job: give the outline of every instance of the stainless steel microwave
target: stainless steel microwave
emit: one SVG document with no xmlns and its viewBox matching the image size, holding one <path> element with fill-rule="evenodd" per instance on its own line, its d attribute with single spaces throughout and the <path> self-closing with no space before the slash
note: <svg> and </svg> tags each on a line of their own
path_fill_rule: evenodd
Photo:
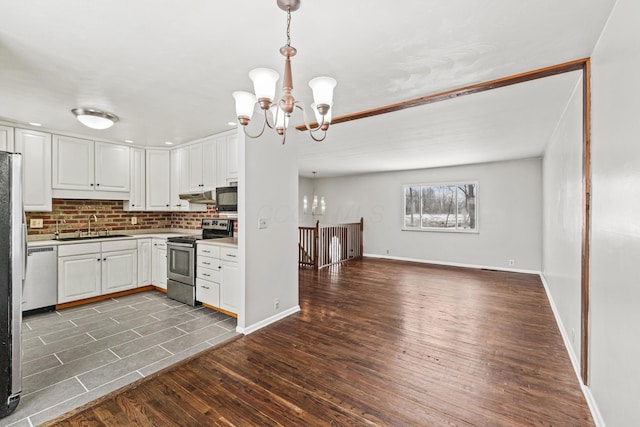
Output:
<svg viewBox="0 0 640 427">
<path fill-rule="evenodd" d="M 229 186 L 227 187 L 220 187 L 216 188 L 216 208 L 218 212 L 237 212 L 237 198 L 238 200 L 237 192 L 238 186 Z"/>
</svg>

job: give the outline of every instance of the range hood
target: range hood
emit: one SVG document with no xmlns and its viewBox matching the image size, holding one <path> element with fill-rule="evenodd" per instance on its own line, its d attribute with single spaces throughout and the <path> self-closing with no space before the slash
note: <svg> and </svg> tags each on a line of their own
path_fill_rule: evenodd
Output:
<svg viewBox="0 0 640 427">
<path fill-rule="evenodd" d="M 200 192 L 179 194 L 179 198 L 182 200 L 186 200 L 191 203 L 200 204 L 216 204 L 215 197 L 215 191 L 203 191 L 205 192 Z"/>
</svg>

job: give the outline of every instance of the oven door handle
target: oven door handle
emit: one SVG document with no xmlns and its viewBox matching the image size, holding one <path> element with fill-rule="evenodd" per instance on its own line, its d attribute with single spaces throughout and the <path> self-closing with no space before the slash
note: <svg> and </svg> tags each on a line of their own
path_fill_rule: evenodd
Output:
<svg viewBox="0 0 640 427">
<path fill-rule="evenodd" d="M 185 243 L 167 242 L 167 245 L 170 246 L 174 246 L 191 248 L 195 247 L 191 244 Z"/>
</svg>

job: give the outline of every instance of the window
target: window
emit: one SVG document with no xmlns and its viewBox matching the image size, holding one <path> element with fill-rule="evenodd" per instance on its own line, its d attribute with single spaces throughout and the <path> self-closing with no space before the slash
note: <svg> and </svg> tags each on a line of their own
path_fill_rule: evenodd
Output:
<svg viewBox="0 0 640 427">
<path fill-rule="evenodd" d="M 430 185 L 426 184 L 416 185 L 407 185 L 403 187 L 404 212 L 403 229 L 410 230 L 438 230 L 461 231 L 477 231 L 476 201 L 477 197 L 477 183 L 465 183 L 460 184 Z"/>
</svg>

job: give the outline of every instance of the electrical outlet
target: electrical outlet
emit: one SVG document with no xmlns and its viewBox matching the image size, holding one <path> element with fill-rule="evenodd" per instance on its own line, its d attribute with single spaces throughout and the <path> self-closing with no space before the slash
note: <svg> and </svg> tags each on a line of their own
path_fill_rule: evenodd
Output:
<svg viewBox="0 0 640 427">
<path fill-rule="evenodd" d="M 31 219 L 30 222 L 30 228 L 34 228 L 32 229 L 39 228 L 43 228 L 43 220 L 41 219 Z"/>
<path fill-rule="evenodd" d="M 515 264 L 515 260 L 511 259 L 508 260 L 508 265 L 510 266 L 514 266 Z"/>
<path fill-rule="evenodd" d="M 131 223 L 132 225 L 136 225 L 138 221 L 137 220 L 137 216 L 136 218 L 135 216 L 131 218 Z"/>
<path fill-rule="evenodd" d="M 274 310 L 278 310 L 279 308 L 280 302 L 279 298 L 275 298 L 274 301 Z"/>
<path fill-rule="evenodd" d="M 258 222 L 258 228 L 261 229 L 265 229 L 268 227 L 268 223 L 266 218 L 260 218 Z"/>
</svg>

